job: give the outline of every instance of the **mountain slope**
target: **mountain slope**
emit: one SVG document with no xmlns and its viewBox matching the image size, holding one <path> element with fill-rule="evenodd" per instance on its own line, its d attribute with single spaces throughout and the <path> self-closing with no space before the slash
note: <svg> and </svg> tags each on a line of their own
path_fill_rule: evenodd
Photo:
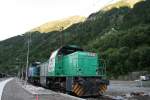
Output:
<svg viewBox="0 0 150 100">
<path fill-rule="evenodd" d="M 100 10 L 102 10 L 107 11 L 112 9 L 115 8 L 128 7 L 133 8 L 135 4 L 139 2 L 144 1 L 145 0 L 121 0 L 116 3 L 112 4 L 111 4 L 107 6 Z"/>
<path fill-rule="evenodd" d="M 53 31 L 59 31 L 63 29 L 61 28 L 65 29 L 72 25 L 76 23 L 83 22 L 85 19 L 85 17 L 77 16 L 73 16 L 71 17 L 59 20 L 49 22 L 38 27 L 31 30 L 31 32 L 36 31 L 38 31 L 42 33 L 45 33 Z"/>
<path fill-rule="evenodd" d="M 29 39 L 29 33 L 31 34 L 30 53 L 29 62 L 38 61 L 44 62 L 48 59 L 51 52 L 62 45 L 70 44 L 74 44 L 79 45 L 89 51 L 96 52 L 101 56 L 99 57 L 106 60 L 107 66 L 108 76 L 117 78 L 120 75 L 125 75 L 133 71 L 146 70 L 150 72 L 150 14 L 150 1 L 148 0 L 146 1 L 142 1 L 135 4 L 133 8 L 128 7 L 114 8 L 110 10 L 106 11 L 100 11 L 94 14 L 94 19 L 87 18 L 84 22 L 74 24 L 67 28 L 61 31 L 57 31 L 47 32 L 47 34 L 42 34 L 38 31 L 28 32 L 22 36 L 17 36 L 4 41 L 0 42 L 0 65 L 1 71 L 10 72 L 15 72 L 20 66 L 24 67 L 26 62 L 27 42 L 28 37 Z M 63 43 L 60 42 L 63 41 Z"/>
</svg>

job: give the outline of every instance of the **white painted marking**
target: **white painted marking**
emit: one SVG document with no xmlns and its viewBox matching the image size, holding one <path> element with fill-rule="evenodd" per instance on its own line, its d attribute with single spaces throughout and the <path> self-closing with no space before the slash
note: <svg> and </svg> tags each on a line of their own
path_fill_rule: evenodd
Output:
<svg viewBox="0 0 150 100">
<path fill-rule="evenodd" d="M 9 81 L 13 80 L 13 78 L 10 78 L 4 81 L 0 82 L 0 100 L 1 100 L 2 95 L 3 91 L 3 90 L 5 86 Z"/>
</svg>

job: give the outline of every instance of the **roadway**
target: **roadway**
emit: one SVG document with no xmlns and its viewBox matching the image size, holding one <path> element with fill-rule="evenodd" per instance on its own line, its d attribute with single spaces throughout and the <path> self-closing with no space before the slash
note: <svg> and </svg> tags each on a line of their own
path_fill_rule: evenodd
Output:
<svg viewBox="0 0 150 100">
<path fill-rule="evenodd" d="M 1 78 L 0 81 L 0 100 L 2 100 L 2 96 L 5 85 L 10 81 L 14 79 L 13 78 L 5 79 L 6 78 Z"/>
<path fill-rule="evenodd" d="M 79 98 L 78 98 L 67 96 L 63 94 L 51 92 L 47 94 L 33 94 L 29 91 L 28 92 L 25 88 L 21 87 L 24 86 L 20 84 L 18 80 L 17 82 L 17 79 L 11 79 L 7 80 L 7 84 L 5 80 L 5 85 L 4 89 L 1 90 L 3 91 L 2 94 L 1 98 L 0 100 L 79 100 Z M 1 83 L 0 81 L 0 85 L 1 87 Z M 4 82 L 3 80 L 2 82 Z M 38 95 L 38 97 L 36 96 Z"/>
<path fill-rule="evenodd" d="M 24 90 L 17 84 L 16 83 L 15 79 L 12 80 L 6 84 L 5 89 L 4 87 L 3 93 L 1 98 L 3 98 L 0 100 L 35 100 L 35 98 L 33 98 L 33 96 L 28 93 Z"/>
<path fill-rule="evenodd" d="M 0 78 L 0 82 L 1 82 L 7 79 L 8 78 Z"/>
</svg>

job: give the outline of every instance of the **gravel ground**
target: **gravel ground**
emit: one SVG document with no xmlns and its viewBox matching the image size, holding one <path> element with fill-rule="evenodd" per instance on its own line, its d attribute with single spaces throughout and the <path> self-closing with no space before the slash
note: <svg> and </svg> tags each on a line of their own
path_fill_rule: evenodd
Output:
<svg viewBox="0 0 150 100">
<path fill-rule="evenodd" d="M 109 84 L 108 89 L 106 93 L 104 93 L 104 96 L 97 98 L 88 98 L 88 100 L 150 100 L 150 87 L 139 87 L 139 83 L 136 82 L 138 81 L 110 81 L 110 86 Z"/>
<path fill-rule="evenodd" d="M 138 86 L 136 81 L 110 81 L 110 86 L 109 84 L 108 89 L 106 93 L 104 94 L 115 96 L 119 96 L 129 94 L 135 92 L 143 92 L 148 95 L 150 95 L 150 87 L 140 87 Z"/>
<path fill-rule="evenodd" d="M 106 93 L 104 94 L 106 95 L 113 96 L 111 97 L 115 100 L 150 100 L 150 87 L 139 87 L 139 83 L 136 82 L 138 81 L 110 81 L 110 86 L 109 84 L 108 89 Z"/>
</svg>

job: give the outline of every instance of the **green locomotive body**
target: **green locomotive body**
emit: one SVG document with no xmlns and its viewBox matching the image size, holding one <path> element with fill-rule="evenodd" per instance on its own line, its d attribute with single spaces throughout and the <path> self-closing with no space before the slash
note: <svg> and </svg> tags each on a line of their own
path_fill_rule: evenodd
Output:
<svg viewBox="0 0 150 100">
<path fill-rule="evenodd" d="M 75 76 L 73 77 L 78 76 L 105 76 L 104 70 L 97 70 L 100 69 L 104 69 L 105 66 L 100 62 L 99 61 L 101 60 L 98 60 L 98 55 L 96 53 L 76 51 L 76 52 L 66 55 L 62 56 L 61 54 L 61 56 L 56 54 L 52 59 L 52 61 L 50 57 L 50 60 L 48 68 L 48 76 L 54 76 L 58 77 L 63 76 Z M 54 52 L 54 55 L 57 51 L 58 52 L 58 50 Z"/>
<path fill-rule="evenodd" d="M 48 61 L 38 65 L 40 68 L 40 84 L 48 88 L 57 90 L 70 93 L 71 94 L 73 94 L 77 96 L 84 96 L 99 95 L 106 91 L 109 81 L 107 80 L 105 80 L 106 73 L 105 69 L 106 67 L 102 60 L 99 60 L 98 55 L 95 53 L 85 51 L 81 48 L 77 46 L 67 45 L 69 46 L 64 46 L 60 48 L 53 52 L 52 53 Z"/>
</svg>

